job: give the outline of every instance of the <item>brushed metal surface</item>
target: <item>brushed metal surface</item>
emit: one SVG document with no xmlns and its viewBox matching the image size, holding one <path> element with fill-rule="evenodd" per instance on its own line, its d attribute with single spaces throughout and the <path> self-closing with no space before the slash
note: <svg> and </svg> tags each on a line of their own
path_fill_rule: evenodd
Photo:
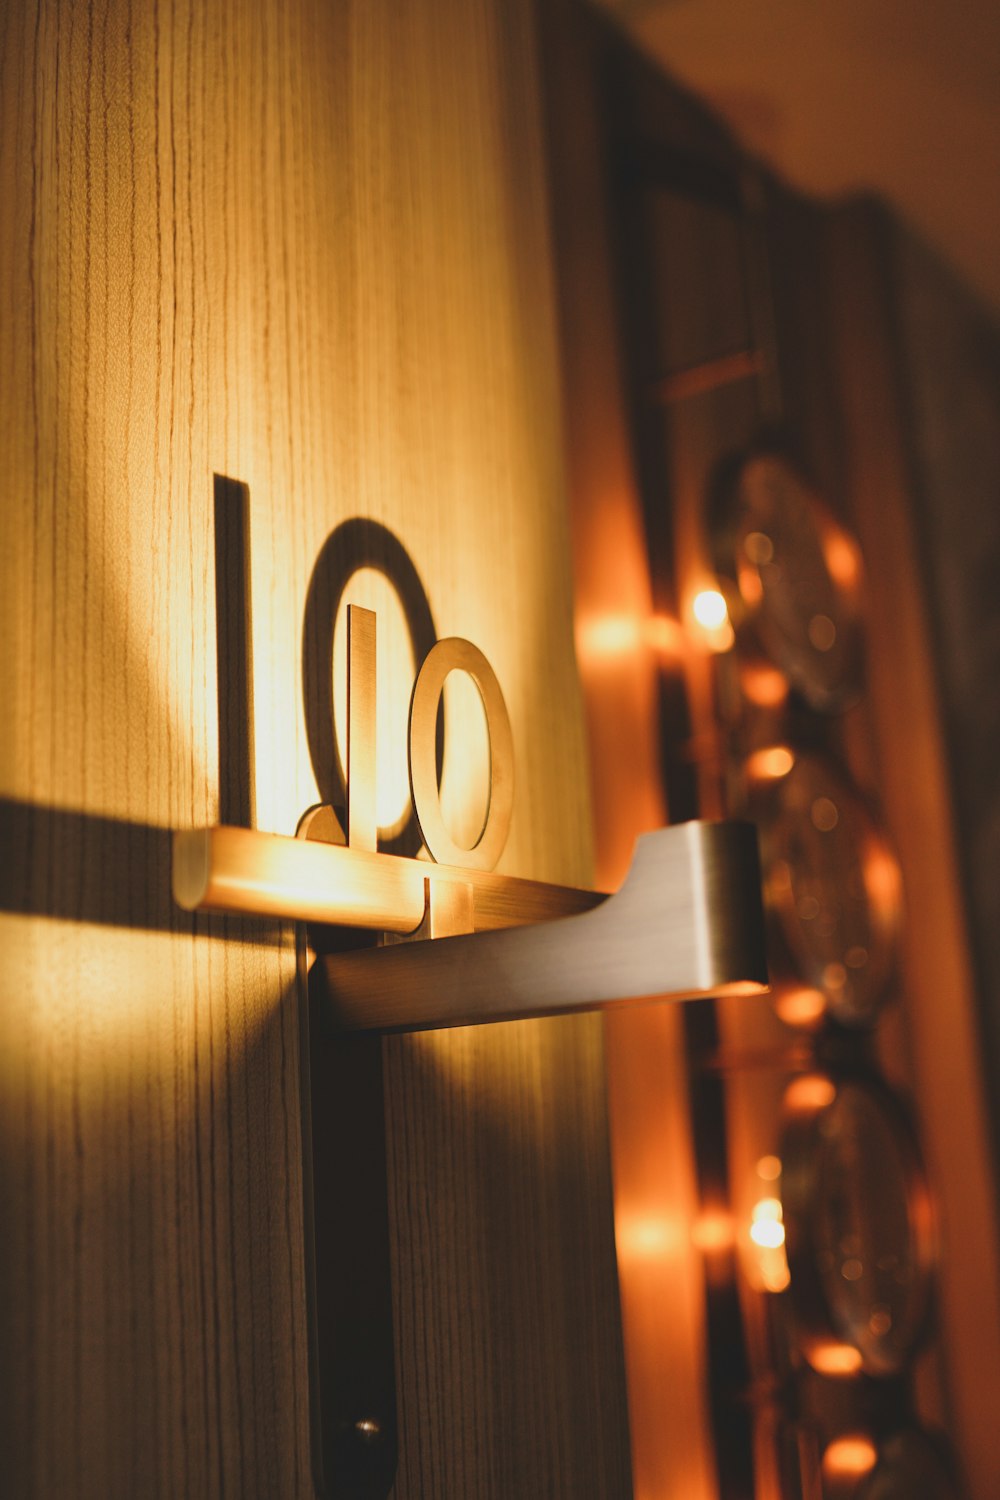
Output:
<svg viewBox="0 0 1000 1500">
<path fill-rule="evenodd" d="M 748 824 L 691 822 L 640 837 L 631 870 L 620 891 L 591 910 L 523 929 L 324 956 L 315 966 L 310 980 L 325 1024 L 336 1030 L 417 1030 L 590 1009 L 609 1004 L 657 998 L 680 999 L 721 992 L 756 994 L 767 986 L 759 873 L 755 833 Z"/>
<path fill-rule="evenodd" d="M 182 908 L 265 915 L 333 925 L 360 927 L 396 933 L 414 933 L 425 916 L 425 883 L 472 886 L 474 931 L 480 932 L 544 921 L 584 911 L 608 899 L 601 893 L 521 879 L 469 868 L 458 868 L 328 843 L 229 827 L 183 830 L 174 834 L 172 883 L 174 898 Z M 330 816 L 331 834 L 337 828 Z"/>
<path fill-rule="evenodd" d="M 349 846 L 374 852 L 377 847 L 377 820 L 376 805 L 377 783 L 376 697 L 376 613 L 350 603 L 347 612 L 348 629 L 347 720 L 347 829 Z"/>
<path fill-rule="evenodd" d="M 216 828 L 180 832 L 174 835 L 173 893 L 184 909 L 223 910 L 414 934 L 434 906 L 436 886 L 471 889 L 472 934 L 325 956 L 316 964 L 327 997 L 323 1015 L 336 1030 L 412 1030 L 595 1008 L 606 1004 L 659 997 L 679 999 L 720 992 L 757 993 L 767 985 L 756 834 L 750 824 L 690 822 L 642 836 L 625 883 L 614 896 L 242 829 Z"/>
</svg>

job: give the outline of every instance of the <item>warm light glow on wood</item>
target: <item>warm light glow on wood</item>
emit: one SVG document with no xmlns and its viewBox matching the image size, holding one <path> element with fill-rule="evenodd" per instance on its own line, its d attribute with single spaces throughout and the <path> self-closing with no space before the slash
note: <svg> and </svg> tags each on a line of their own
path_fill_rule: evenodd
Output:
<svg viewBox="0 0 1000 1500">
<path fill-rule="evenodd" d="M 650 648 L 662 657 L 674 660 L 683 659 L 686 647 L 686 638 L 679 621 L 665 615 L 654 615 L 645 624 L 645 639 Z"/>
<path fill-rule="evenodd" d="M 616 1242 L 620 1261 L 635 1259 L 662 1259 L 676 1250 L 680 1230 L 676 1222 L 664 1216 L 622 1216 L 616 1220 Z"/>
<path fill-rule="evenodd" d="M 600 893 L 497 875 L 490 871 L 442 866 L 428 861 L 350 849 L 342 845 L 287 838 L 239 828 L 190 829 L 174 835 L 173 895 L 185 910 L 237 911 L 403 933 L 413 932 L 424 916 L 426 883 L 469 883 L 475 891 L 474 930 L 487 931 L 589 911 L 607 898 Z"/>
<path fill-rule="evenodd" d="M 582 665 L 592 665 L 633 654 L 641 648 L 644 635 L 644 624 L 639 616 L 621 613 L 595 617 L 583 620 L 578 625 L 576 635 L 576 646 Z"/>
<path fill-rule="evenodd" d="M 386 4 L 213 6 L 143 13 L 113 0 L 89 28 L 67 8 L 4 17 L 0 258 L 11 277 L 2 325 L 3 526 L 5 796 L 19 798 L 3 857 L 17 911 L 3 915 L 5 1148 L 14 1162 L 4 1233 L 13 1315 L 4 1342 L 18 1377 L 8 1413 L 21 1436 L 3 1452 L 5 1493 L 111 1493 L 122 1487 L 173 1494 L 244 1488 L 256 1473 L 276 1495 L 308 1487 L 308 1377 L 296 951 L 290 924 L 183 917 L 168 903 L 169 828 L 218 822 L 235 760 L 218 725 L 243 716 L 220 696 L 214 599 L 213 472 L 250 487 L 252 638 L 256 828 L 288 835 L 336 775 L 328 657 L 338 599 L 377 609 L 388 680 L 379 683 L 377 822 L 392 833 L 408 802 L 405 722 L 415 667 L 402 619 L 420 600 L 343 586 L 353 571 L 386 566 L 394 538 L 425 589 L 436 635 L 465 634 L 484 650 L 502 683 L 517 744 L 518 809 L 504 857 L 513 873 L 591 886 L 591 803 L 571 618 L 556 310 L 537 16 L 527 0 L 489 8 Z M 397 1372 L 404 1409 L 459 1412 L 465 1391 L 490 1388 L 495 1350 L 539 1328 L 547 1354 L 496 1391 L 496 1424 L 422 1424 L 419 1460 L 460 1494 L 502 1485 L 510 1430 L 568 1466 L 570 1491 L 623 1494 L 628 1474 L 599 1023 L 482 1028 L 474 1041 L 436 1038 L 435 1053 L 474 1058 L 467 1087 L 435 1074 L 416 1045 L 387 1047 L 393 1229 L 422 1268 L 416 1301 L 402 1291 L 403 1320 L 435 1310 Z M 443 804 L 467 765 L 481 779 L 486 761 L 449 708 Z M 481 1224 L 503 1223 L 486 1256 L 476 1251 Z M 469 819 L 483 821 L 483 780 L 469 793 Z M 116 1420 L 138 1388 L 147 1394 L 131 1423 Z M 520 1276 L 525 1243 L 540 1275 Z"/>
<path fill-rule="evenodd" d="M 671 660 L 681 660 L 688 649 L 688 639 L 680 622 L 668 615 L 651 615 L 647 617 L 623 612 L 580 620 L 577 625 L 576 644 L 581 663 L 593 664 L 622 657 L 639 655 L 647 651 Z"/>
<path fill-rule="evenodd" d="M 707 1210 L 698 1216 L 691 1227 L 691 1241 L 702 1254 L 709 1255 L 729 1250 L 733 1246 L 735 1237 L 734 1224 L 731 1214 L 721 1210 Z"/>
</svg>

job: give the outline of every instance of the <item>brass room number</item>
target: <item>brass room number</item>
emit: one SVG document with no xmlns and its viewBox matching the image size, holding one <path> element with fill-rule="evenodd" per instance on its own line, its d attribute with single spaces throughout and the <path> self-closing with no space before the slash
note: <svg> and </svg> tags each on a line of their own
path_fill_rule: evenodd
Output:
<svg viewBox="0 0 1000 1500">
<path fill-rule="evenodd" d="M 496 676 L 483 651 L 464 638 L 450 637 L 437 642 L 425 658 L 417 674 L 411 697 L 407 742 L 410 789 L 414 812 L 426 847 L 434 861 L 462 867 L 489 870 L 495 867 L 506 843 L 513 807 L 513 739 L 505 702 Z M 451 671 L 463 671 L 472 679 L 481 697 L 487 725 L 490 757 L 487 807 L 483 829 L 471 849 L 455 843 L 445 823 L 440 804 L 436 751 L 436 719 L 445 680 Z M 348 605 L 347 844 L 374 851 L 377 845 L 376 800 L 376 616 L 374 611 Z"/>
</svg>

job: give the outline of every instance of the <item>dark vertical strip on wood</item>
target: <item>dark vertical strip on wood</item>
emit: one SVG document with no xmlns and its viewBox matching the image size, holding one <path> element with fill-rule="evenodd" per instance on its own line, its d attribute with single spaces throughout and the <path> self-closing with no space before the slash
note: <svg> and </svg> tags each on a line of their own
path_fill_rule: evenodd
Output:
<svg viewBox="0 0 1000 1500">
<path fill-rule="evenodd" d="M 293 1472 L 294 1494 L 301 1492 L 298 1436 L 300 1429 L 299 1392 L 299 1376 L 302 1365 L 299 1344 L 299 1324 L 295 1314 L 299 1305 L 296 1284 L 294 1247 L 299 1239 L 293 1219 L 293 1194 L 297 1188 L 290 1127 L 298 1093 L 297 1080 L 293 1075 L 290 1088 L 289 1068 L 295 1066 L 295 1059 L 290 1060 L 290 1053 L 294 1051 L 294 1039 L 289 1045 L 289 1026 L 294 1027 L 297 1019 L 293 1007 L 283 1004 L 279 1015 L 281 1044 L 281 1113 L 284 1161 L 286 1166 L 283 1188 L 285 1242 L 289 1249 L 286 1272 L 289 1315 L 289 1339 L 291 1347 L 291 1390 L 292 1424 L 296 1439 L 293 1450 Z"/>
<path fill-rule="evenodd" d="M 249 1376 L 252 1447 L 252 1469 L 255 1479 L 255 1495 L 266 1493 L 266 1480 L 261 1445 L 265 1438 L 258 1416 L 262 1403 L 260 1392 L 264 1383 L 260 1368 L 262 1361 L 262 1339 L 258 1314 L 264 1301 L 261 1291 L 262 1278 L 255 1243 L 256 1211 L 254 1174 L 247 1175 L 244 1203 L 246 1244 L 251 1248 L 246 1260 L 249 1295 L 247 1301 L 247 1318 L 250 1354 Z M 243 1118 L 242 1123 L 242 1137 L 248 1152 L 253 1150 L 254 1134 L 254 1104 L 260 1064 L 258 1058 L 246 1067 L 242 1091 Z M 246 988 L 240 998 L 245 1008 L 247 1001 Z"/>
<path fill-rule="evenodd" d="M 253 684 L 249 491 L 246 485 L 220 475 L 214 475 L 216 619 L 217 633 L 217 688 L 219 731 L 219 820 L 226 824 L 253 828 L 255 820 Z"/>
<path fill-rule="evenodd" d="M 302 1015 L 303 1093 L 308 1103 L 305 1173 L 307 1256 L 311 1326 L 313 1457 L 320 1493 L 334 1500 L 383 1500 L 392 1487 L 397 1461 L 397 1436 L 392 1291 L 390 1262 L 382 1044 L 379 1036 L 329 1038 L 324 1031 L 311 997 Z"/>
<path fill-rule="evenodd" d="M 248 1496 L 247 1471 L 247 1429 L 244 1410 L 244 1360 L 241 1336 L 242 1323 L 235 1290 L 241 1285 L 237 1249 L 237 1165 L 235 1145 L 237 1128 L 234 1100 L 235 1077 L 233 1039 L 234 1035 L 233 1014 L 237 1001 L 244 1002 L 244 995 L 236 995 L 233 970 L 227 946 L 223 950 L 224 1034 L 224 1065 L 225 1151 L 226 1232 L 223 1242 L 226 1248 L 232 1323 L 231 1367 L 238 1444 L 233 1447 L 239 1458 L 239 1481 L 236 1492 Z"/>
</svg>

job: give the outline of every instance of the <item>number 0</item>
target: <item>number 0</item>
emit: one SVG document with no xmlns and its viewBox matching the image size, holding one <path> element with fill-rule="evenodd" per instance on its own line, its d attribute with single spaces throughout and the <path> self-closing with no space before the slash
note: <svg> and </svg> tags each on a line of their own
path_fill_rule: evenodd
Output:
<svg viewBox="0 0 1000 1500">
<path fill-rule="evenodd" d="M 490 870 L 496 866 L 507 840 L 513 806 L 513 741 L 507 710 L 496 675 L 482 651 L 465 639 L 453 637 L 439 641 L 429 652 L 420 669 L 412 692 L 409 721 L 409 764 L 412 801 L 423 840 L 435 862 Z M 440 806 L 435 747 L 437 708 L 446 677 L 455 669 L 469 674 L 480 693 L 486 717 L 490 754 L 489 796 L 485 823 L 479 839 L 470 850 L 456 844 L 445 825 Z"/>
</svg>

